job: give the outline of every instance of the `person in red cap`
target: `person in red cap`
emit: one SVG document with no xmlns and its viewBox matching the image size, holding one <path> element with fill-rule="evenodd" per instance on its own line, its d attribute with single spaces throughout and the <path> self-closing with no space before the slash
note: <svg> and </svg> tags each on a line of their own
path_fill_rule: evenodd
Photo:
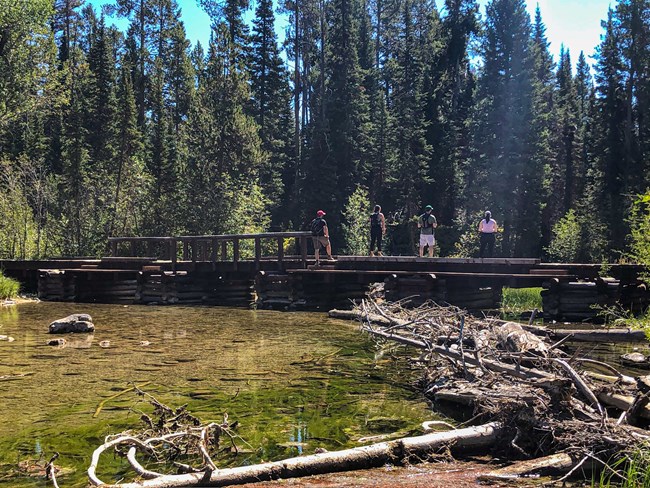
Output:
<svg viewBox="0 0 650 488">
<path fill-rule="evenodd" d="M 329 260 L 333 260 L 331 252 L 331 246 L 329 238 L 329 233 L 327 223 L 323 217 L 327 214 L 322 210 L 318 210 L 316 213 L 316 218 L 312 221 L 310 225 L 315 253 L 316 265 L 319 265 L 319 254 L 321 246 L 325 248 Z"/>
</svg>

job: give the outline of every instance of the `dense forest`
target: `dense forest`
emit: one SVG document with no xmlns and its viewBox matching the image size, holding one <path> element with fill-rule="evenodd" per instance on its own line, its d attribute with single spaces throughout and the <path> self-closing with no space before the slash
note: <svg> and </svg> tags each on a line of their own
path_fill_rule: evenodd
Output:
<svg viewBox="0 0 650 488">
<path fill-rule="evenodd" d="M 467 256 L 477 252 L 476 226 L 484 210 L 490 209 L 502 228 L 498 243 L 499 255 L 598 262 L 624 257 L 633 231 L 634 202 L 650 185 L 650 0 L 620 0 L 603 20 L 601 41 L 594 62 L 563 49 L 556 61 L 550 53 L 541 11 L 531 20 L 523 0 L 492 0 L 481 14 L 476 0 L 447 0 L 439 11 L 432 0 L 287 0 L 275 5 L 269 0 L 198 0 L 213 21 L 209 46 L 191 45 L 176 0 L 116 0 L 99 12 L 82 0 L 0 0 L 0 257 L 25 258 L 64 255 L 98 255 L 105 252 L 107 236 L 215 234 L 303 228 L 318 208 L 326 209 L 335 253 L 365 252 L 364 227 L 373 204 L 380 203 L 389 219 L 390 252 L 413 253 L 413 217 L 430 203 L 439 222 L 438 235 L 442 255 Z M 289 20 L 284 45 L 278 43 L 275 17 L 278 12 Z M 125 33 L 108 24 L 105 16 L 129 19 Z"/>
</svg>

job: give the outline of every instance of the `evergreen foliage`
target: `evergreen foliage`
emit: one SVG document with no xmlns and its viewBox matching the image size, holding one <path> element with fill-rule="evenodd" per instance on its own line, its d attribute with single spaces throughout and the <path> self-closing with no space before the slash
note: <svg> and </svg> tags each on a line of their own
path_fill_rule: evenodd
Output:
<svg viewBox="0 0 650 488">
<path fill-rule="evenodd" d="M 434 0 L 305 0 L 257 0 L 253 17 L 246 15 L 248 0 L 200 0 L 212 20 L 212 39 L 207 47 L 190 45 L 176 0 L 115 0 L 104 12 L 125 19 L 129 26 L 122 33 L 82 0 L 0 0 L 0 256 L 19 258 L 103 254 L 108 235 L 206 234 L 302 228 L 318 208 L 326 209 L 335 252 L 366 253 L 368 202 L 380 203 L 391 223 L 391 247 L 394 253 L 413 253 L 417 233 L 411 221 L 430 202 L 441 226 L 441 253 L 468 256 L 477 255 L 477 221 L 488 207 L 503 230 L 497 240 L 499 256 L 540 256 L 561 260 L 601 262 L 627 256 L 643 261 L 645 209 L 634 197 L 650 187 L 650 5 L 647 0 L 617 0 L 602 23 L 603 34 L 592 71 L 583 52 L 576 57 L 563 47 L 557 60 L 551 56 L 541 9 L 530 19 L 523 0 L 490 0 L 481 19 L 477 0 L 445 0 L 439 11 Z M 279 8 L 288 21 L 285 45 L 279 46 L 274 8 Z"/>
<path fill-rule="evenodd" d="M 345 252 L 354 255 L 363 255 L 367 253 L 369 248 L 370 227 L 370 218 L 371 207 L 367 189 L 358 185 L 347 201 L 343 212 L 344 222 L 342 225 L 343 236 L 345 244 Z"/>
</svg>

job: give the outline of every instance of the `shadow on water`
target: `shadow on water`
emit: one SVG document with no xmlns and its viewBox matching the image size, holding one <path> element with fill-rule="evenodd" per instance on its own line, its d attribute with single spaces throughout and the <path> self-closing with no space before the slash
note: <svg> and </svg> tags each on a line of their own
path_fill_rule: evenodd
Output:
<svg viewBox="0 0 650 488">
<path fill-rule="evenodd" d="M 0 377 L 25 374 L 12 380 L 0 380 L 2 420 L 0 424 L 0 485 L 16 487 L 48 486 L 44 480 L 26 461 L 60 452 L 59 465 L 70 470 L 61 480 L 63 486 L 85 486 L 90 455 L 107 435 L 138 426 L 140 414 L 135 395 L 128 393 L 107 401 L 97 418 L 92 418 L 99 403 L 133 384 L 149 383 L 144 389 L 172 407 L 188 404 L 188 409 L 204 421 L 220 420 L 224 412 L 242 425 L 238 432 L 249 445 L 230 464 L 239 465 L 314 452 L 315 448 L 338 449 L 359 445 L 357 439 L 400 430 L 405 433 L 433 415 L 421 398 L 406 387 L 414 380 L 402 360 L 376 354 L 373 344 L 352 324 L 330 320 L 321 314 L 285 313 L 219 308 L 157 307 L 36 303 L 0 309 L 0 334 L 13 336 L 15 342 L 0 342 Z M 47 347 L 49 321 L 78 312 L 91 313 L 96 327 L 95 334 L 66 336 L 66 347 Z"/>
</svg>

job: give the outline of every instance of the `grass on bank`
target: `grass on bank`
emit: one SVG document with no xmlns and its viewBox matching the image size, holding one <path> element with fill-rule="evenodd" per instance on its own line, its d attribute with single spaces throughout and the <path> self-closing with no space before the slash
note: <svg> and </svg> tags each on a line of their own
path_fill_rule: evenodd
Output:
<svg viewBox="0 0 650 488">
<path fill-rule="evenodd" d="M 20 287 L 20 283 L 17 281 L 10 278 L 6 277 L 0 272 L 0 299 L 9 299 L 14 298 L 18 295 Z"/>
<path fill-rule="evenodd" d="M 592 478 L 592 486 L 605 487 L 629 488 L 646 487 L 650 486 L 650 452 L 645 446 L 637 450 L 633 455 L 623 457 L 613 463 L 603 467 L 598 475 Z"/>
<path fill-rule="evenodd" d="M 535 309 L 542 310 L 542 301 L 541 294 L 542 288 L 538 287 L 532 288 L 512 288 L 504 287 L 503 292 L 501 309 L 503 316 L 519 316 L 525 312 L 529 312 Z"/>
</svg>

